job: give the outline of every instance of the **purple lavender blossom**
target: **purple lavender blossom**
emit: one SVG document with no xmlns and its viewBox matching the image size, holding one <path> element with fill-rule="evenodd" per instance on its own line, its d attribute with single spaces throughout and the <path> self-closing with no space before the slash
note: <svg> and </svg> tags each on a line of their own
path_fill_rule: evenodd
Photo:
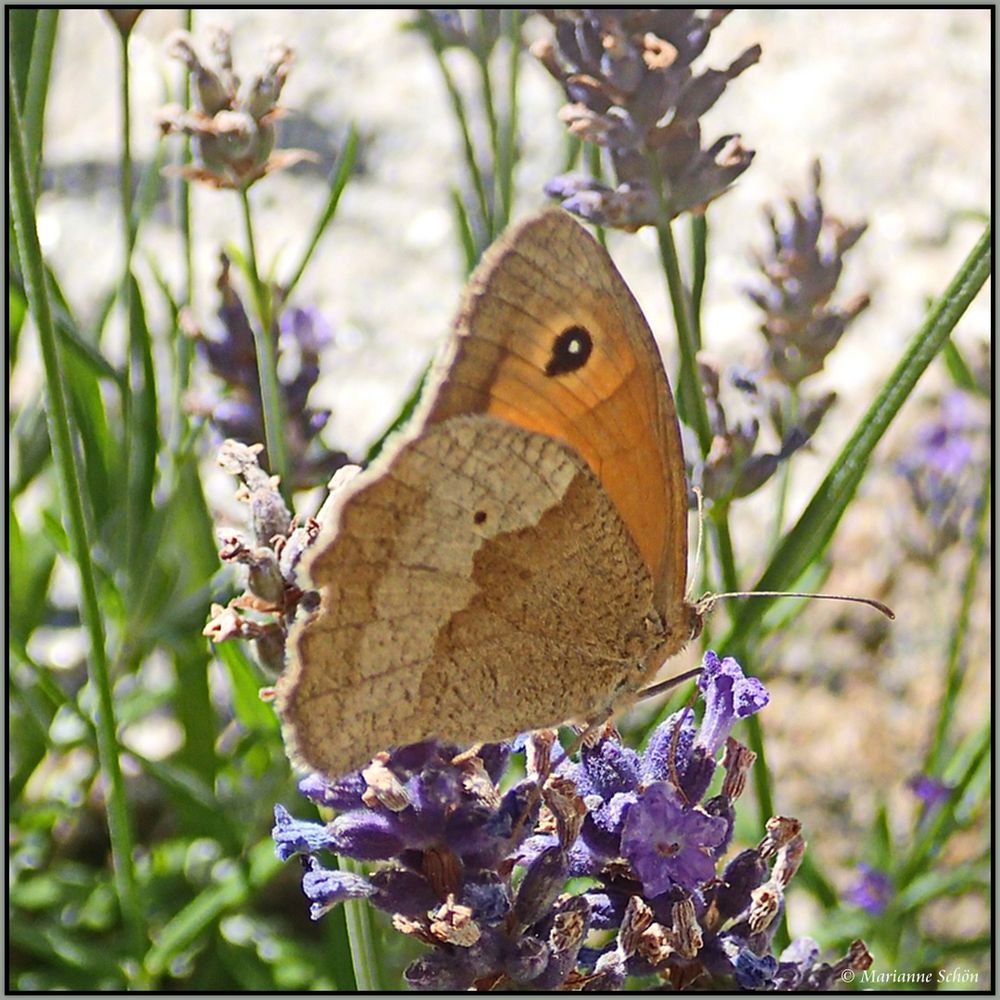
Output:
<svg viewBox="0 0 1000 1000">
<path fill-rule="evenodd" d="M 731 656 L 721 660 L 713 651 L 707 651 L 703 661 L 703 669 L 697 683 L 705 698 L 705 713 L 694 745 L 706 748 L 713 757 L 723 745 L 734 724 L 765 707 L 769 698 L 767 691 L 758 679 L 745 677 L 738 663 Z"/>
<path fill-rule="evenodd" d="M 546 194 L 560 199 L 563 207 L 594 223 L 633 230 L 643 225 L 665 223 L 684 211 L 696 212 L 722 193 L 747 169 L 755 154 L 742 146 L 737 135 L 725 135 L 703 147 L 700 118 L 722 95 L 728 83 L 760 59 L 760 46 L 749 47 L 725 69 L 694 73 L 693 64 L 707 46 L 711 33 L 729 12 L 725 9 L 635 8 L 604 8 L 596 9 L 555 9 L 544 12 L 554 25 L 554 39 L 538 41 L 531 49 L 564 89 L 568 102 L 559 113 L 571 135 L 606 150 L 616 180 L 614 188 L 599 178 L 576 173 L 555 177 L 545 186 Z"/>
<path fill-rule="evenodd" d="M 330 410 L 312 408 L 307 400 L 320 375 L 319 360 L 322 350 L 333 341 L 333 329 L 317 307 L 285 307 L 278 321 L 279 384 L 285 420 L 285 436 L 292 465 L 293 486 L 302 487 L 324 483 L 347 461 L 344 453 L 328 451 L 318 436 L 330 418 Z M 207 417 L 223 437 L 250 445 L 265 440 L 255 339 L 242 299 L 232 283 L 230 261 L 223 254 L 217 286 L 222 300 L 218 310 L 219 328 L 209 335 L 195 330 L 196 341 L 211 370 L 226 385 L 224 395 L 214 386 L 191 392 L 187 404 L 192 411 Z"/>
<path fill-rule="evenodd" d="M 793 387 L 822 370 L 827 356 L 837 344 L 848 326 L 870 304 L 868 295 L 859 295 L 839 309 L 829 303 L 843 270 L 843 257 L 859 240 L 867 227 L 865 223 L 846 224 L 826 213 L 820 196 L 821 168 L 817 160 L 812 167 L 810 192 L 801 200 L 789 199 L 786 212 L 781 216 L 769 207 L 765 212 L 771 233 L 771 243 L 766 252 L 756 254 L 763 281 L 756 288 L 748 290 L 748 296 L 765 314 L 761 330 L 768 343 L 768 366 L 779 381 Z"/>
<path fill-rule="evenodd" d="M 953 788 L 940 780 L 924 774 L 916 774 L 908 780 L 907 785 L 914 794 L 924 805 L 924 816 L 928 815 L 934 812 L 947 802 L 953 792 Z"/>
<path fill-rule="evenodd" d="M 415 990 L 621 990 L 633 975 L 658 975 L 666 988 L 680 989 L 695 983 L 723 988 L 774 989 L 825 981 L 834 966 L 817 965 L 818 951 L 807 947 L 775 959 L 770 941 L 784 908 L 784 891 L 805 852 L 797 820 L 776 817 L 769 821 L 764 839 L 719 867 L 732 835 L 735 800 L 743 790 L 754 755 L 728 735 L 736 722 L 767 704 L 767 692 L 731 659 L 708 653 L 700 688 L 707 707 L 699 730 L 689 707 L 677 712 L 654 730 L 642 755 L 624 745 L 610 724 L 572 760 L 562 757 L 553 732 L 467 750 L 430 741 L 379 755 L 362 771 L 331 782 L 314 774 L 301 780 L 300 790 L 316 804 L 341 810 L 328 824 L 295 820 L 279 805 L 273 834 L 278 857 L 304 856 L 303 886 L 314 920 L 345 899 L 362 899 L 393 916 L 394 927 L 430 946 L 404 973 L 406 983 Z M 319 860 L 327 852 L 381 863 L 366 876 L 341 872 Z M 527 776 L 509 786 L 501 785 L 509 757 L 525 753 Z M 721 792 L 703 803 L 722 742 L 726 744 Z M 616 932 L 610 943 L 589 938 L 591 929 Z M 587 888 L 573 890 L 568 879 L 585 876 Z M 842 961 L 862 962 L 861 951 Z"/>
<path fill-rule="evenodd" d="M 846 901 L 865 910 L 874 916 L 882 916 L 892 899 L 894 891 L 890 876 L 885 872 L 864 863 L 859 863 L 857 867 L 859 874 L 858 880 L 850 886 L 844 895 Z"/>
<path fill-rule="evenodd" d="M 971 533 L 982 502 L 982 484 L 988 459 L 986 454 L 988 419 L 972 395 L 956 389 L 942 399 L 938 416 L 917 432 L 914 448 L 896 466 L 909 486 L 914 506 L 925 518 L 930 537 L 915 536 L 910 542 L 914 552 L 928 559 L 934 558 L 951 545 Z"/>
<path fill-rule="evenodd" d="M 667 782 L 657 782 L 645 788 L 639 800 L 629 811 L 621 833 L 621 851 L 639 878 L 648 897 L 658 896 L 676 885 L 690 892 L 714 876 L 715 864 L 708 851 L 719 846 L 726 833 L 726 822 L 682 802 L 677 792 Z"/>
</svg>

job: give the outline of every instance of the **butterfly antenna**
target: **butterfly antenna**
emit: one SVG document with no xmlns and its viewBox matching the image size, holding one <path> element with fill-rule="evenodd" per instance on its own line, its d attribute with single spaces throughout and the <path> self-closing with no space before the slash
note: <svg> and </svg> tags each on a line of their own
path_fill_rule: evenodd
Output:
<svg viewBox="0 0 1000 1000">
<path fill-rule="evenodd" d="M 794 598 L 813 600 L 839 601 L 866 605 L 878 611 L 890 620 L 895 620 L 896 616 L 892 609 L 882 602 L 875 599 L 850 595 L 798 592 L 772 591 L 752 591 L 748 592 L 730 592 L 714 594 L 710 593 L 706 594 L 697 602 L 699 611 L 705 614 L 709 613 L 717 601 L 727 598 L 775 597 Z"/>
<path fill-rule="evenodd" d="M 698 527 L 694 562 L 686 595 L 688 599 L 692 592 L 694 581 L 697 577 L 701 559 L 704 531 L 704 500 L 702 490 L 694 485 L 692 489 L 696 497 L 698 514 L 697 523 Z"/>
</svg>

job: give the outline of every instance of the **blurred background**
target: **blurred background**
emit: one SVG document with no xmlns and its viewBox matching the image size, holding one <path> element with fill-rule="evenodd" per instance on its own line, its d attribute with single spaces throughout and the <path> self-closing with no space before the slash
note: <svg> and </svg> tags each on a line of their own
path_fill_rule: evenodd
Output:
<svg viewBox="0 0 1000 1000">
<path fill-rule="evenodd" d="M 762 208 L 808 195 L 811 164 L 821 160 L 826 213 L 868 229 L 847 256 L 836 298 L 871 297 L 811 384 L 815 395 L 834 390 L 838 399 L 788 470 L 783 509 L 794 520 L 982 230 L 991 206 L 991 10 L 737 11 L 714 32 L 703 61 L 723 67 L 756 42 L 764 52 L 701 119 L 707 139 L 736 132 L 757 157 L 709 213 L 709 263 L 702 315 L 703 350 L 722 372 L 752 370 L 762 362 L 761 312 L 746 294 L 771 239 Z M 879 597 L 897 612 L 892 625 L 857 607 L 814 604 L 771 633 L 753 665 L 772 693 L 763 721 L 777 811 L 802 819 L 811 857 L 839 898 L 802 890 L 789 897 L 792 932 L 834 941 L 862 933 L 883 910 L 856 901 L 860 863 L 889 870 L 927 806 L 911 784 L 924 767 L 955 657 L 962 677 L 945 742 L 957 755 L 988 722 L 991 687 L 990 535 L 974 560 L 970 510 L 981 504 L 990 458 L 991 326 L 989 293 L 975 299 L 953 334 L 975 388 L 957 397 L 954 368 L 935 360 L 887 434 L 831 545 L 823 590 Z M 261 180 L 251 190 L 261 271 L 282 270 L 306 248 L 352 126 L 358 153 L 338 207 L 295 291 L 295 305 L 317 311 L 331 333 L 308 404 L 330 412 L 322 443 L 358 462 L 395 419 L 451 322 L 466 275 L 450 192 L 460 183 L 461 144 L 438 63 L 409 10 L 235 11 L 194 13 L 195 39 L 215 22 L 231 26 L 236 69 L 248 76 L 279 36 L 296 54 L 279 103 L 290 111 L 278 124 L 278 146 L 308 149 L 314 158 Z M 142 876 L 155 903 L 153 987 L 226 989 L 350 987 L 339 911 L 310 925 L 295 866 L 274 863 L 268 834 L 273 803 L 299 804 L 273 728 L 245 704 L 267 678 L 215 658 L 201 633 L 212 599 L 224 602 L 242 586 L 199 537 L 210 586 L 182 595 L 147 619 L 140 658 L 121 657 L 115 683 Z M 57 544 L 12 643 L 10 742 L 10 985 L 17 989 L 114 988 L 122 984 L 122 956 L 87 955 L 118 923 L 108 876 L 103 786 L 87 725 L 86 638 L 75 610 L 78 580 Z M 127 353 L 124 318 L 104 309 L 123 260 L 119 221 L 120 37 L 102 12 L 60 11 L 51 66 L 37 222 L 42 248 L 82 331 L 104 323 L 100 349 L 117 365 Z M 959 961 L 989 977 L 989 795 L 987 766 L 971 804 L 936 860 L 952 881 L 906 918 L 927 962 Z M 157 110 L 178 95 L 183 68 L 165 54 L 165 38 L 184 23 L 180 10 L 148 10 L 130 32 L 132 147 L 137 177 L 163 154 Z M 519 79 L 521 154 L 515 174 L 514 219 L 545 205 L 544 184 L 566 166 L 566 141 L 557 114 L 565 95 L 540 65 L 525 53 Z M 243 238 L 239 201 L 231 192 L 190 185 L 194 285 L 185 322 L 209 333 L 219 328 L 219 252 Z M 653 230 L 608 232 L 608 247 L 644 310 L 674 378 L 677 340 Z M 179 287 L 185 273 L 172 181 L 155 194 L 132 260 L 140 285 Z M 749 588 L 764 568 L 777 481 L 730 508 L 737 564 Z M 54 477 L 24 475 L 25 454 L 13 448 L 11 511 L 24 544 L 52 533 Z M 29 319 L 9 373 L 9 414 L 15 431 L 43 388 L 44 374 Z M 913 465 L 957 438 L 963 456 L 946 514 L 923 492 Z M 206 433 L 194 453 L 213 521 L 240 524 L 232 479 L 215 468 L 213 437 Z M 149 293 L 144 304 L 151 331 L 174 323 L 169 297 Z M 477 69 L 466 51 L 445 53 L 459 87 L 474 85 Z M 183 707 L 187 684 L 208 684 L 201 716 Z M 212 377 L 201 355 L 193 360 L 191 393 L 204 392 Z M 316 489 L 295 498 L 298 513 L 314 513 L 325 494 Z M 551 30 L 534 15 L 522 27 L 528 43 Z M 199 751 L 225 763 L 195 780 Z M 386 963 L 404 964 L 391 930 L 385 938 Z M 956 624 L 964 614 L 960 654 L 954 651 Z"/>
</svg>

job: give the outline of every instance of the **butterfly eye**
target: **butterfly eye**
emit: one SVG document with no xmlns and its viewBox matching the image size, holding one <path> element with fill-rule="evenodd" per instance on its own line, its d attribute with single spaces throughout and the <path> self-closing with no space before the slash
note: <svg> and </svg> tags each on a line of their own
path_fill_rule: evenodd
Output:
<svg viewBox="0 0 1000 1000">
<path fill-rule="evenodd" d="M 563 330 L 553 342 L 550 357 L 544 369 L 545 375 L 551 377 L 576 371 L 586 364 L 592 352 L 593 342 L 590 333 L 583 327 L 574 325 Z"/>
</svg>

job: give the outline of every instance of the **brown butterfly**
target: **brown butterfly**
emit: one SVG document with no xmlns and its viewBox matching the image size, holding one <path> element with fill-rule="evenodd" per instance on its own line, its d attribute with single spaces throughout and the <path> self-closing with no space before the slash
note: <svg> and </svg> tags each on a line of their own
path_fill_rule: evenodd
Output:
<svg viewBox="0 0 1000 1000">
<path fill-rule="evenodd" d="M 276 686 L 276 703 L 294 762 L 330 776 L 364 765 L 380 749 L 434 737 L 460 743 L 499 739 L 573 718 L 594 719 L 637 690 L 700 630 L 701 612 L 686 600 L 687 502 L 682 449 L 674 404 L 656 344 L 637 303 L 605 250 L 567 214 L 552 209 L 513 228 L 488 252 L 470 282 L 455 328 L 409 426 L 392 439 L 375 462 L 332 497 L 333 509 L 305 564 L 310 584 L 322 594 L 320 610 L 292 630 L 290 664 Z"/>
</svg>

